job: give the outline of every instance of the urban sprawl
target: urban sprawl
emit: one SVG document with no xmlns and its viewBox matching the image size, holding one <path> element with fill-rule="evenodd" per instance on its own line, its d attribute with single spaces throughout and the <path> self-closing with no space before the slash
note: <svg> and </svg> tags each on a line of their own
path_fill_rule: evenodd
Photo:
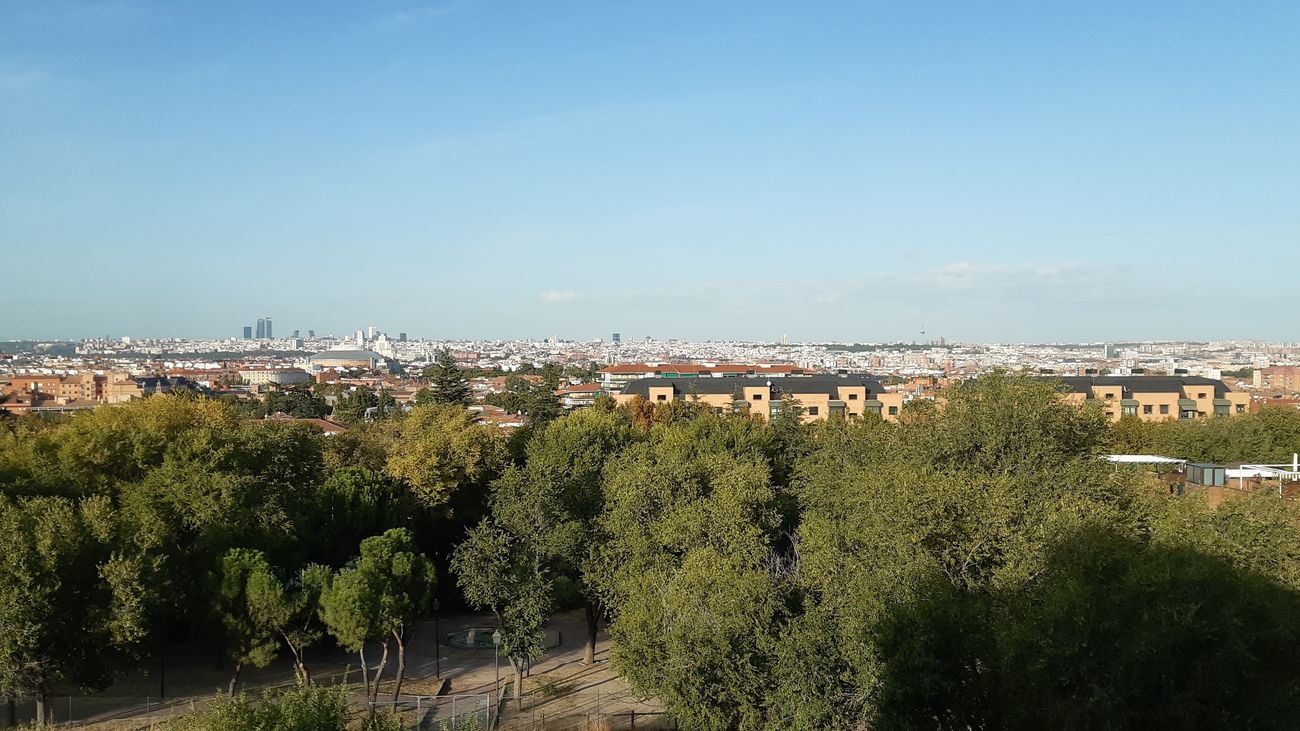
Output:
<svg viewBox="0 0 1300 731">
<path fill-rule="evenodd" d="M 0 408 L 13 413 L 61 413 L 178 390 L 237 400 L 264 401 L 269 393 L 310 386 L 332 386 L 325 398 L 332 407 L 341 395 L 364 390 L 384 393 L 396 408 L 407 408 L 427 384 L 427 370 L 443 352 L 468 371 L 475 409 L 483 420 L 509 429 L 524 424 L 527 414 L 491 403 L 510 387 L 510 376 L 553 391 L 562 409 L 582 408 L 605 394 L 623 403 L 637 396 L 653 402 L 692 400 L 723 410 L 768 416 L 793 398 L 806 420 L 871 412 L 891 420 L 910 401 L 934 398 L 939 389 L 999 368 L 1059 377 L 1074 399 L 1099 399 L 1112 420 L 1131 415 L 1148 421 L 1246 413 L 1268 403 L 1300 407 L 1300 344 L 1252 341 L 984 344 L 931 341 L 899 343 L 795 343 L 783 335 L 778 343 L 611 337 L 581 342 L 554 337 L 538 340 L 430 340 L 386 333 L 372 326 L 341 337 L 294 330 L 289 337 L 274 337 L 271 317 L 243 328 L 242 337 L 222 339 L 148 339 L 128 337 L 61 341 L 12 341 L 0 344 Z M 557 375 L 545 383 L 540 368 L 549 365 Z M 331 429 L 328 415 L 319 422 Z"/>
</svg>

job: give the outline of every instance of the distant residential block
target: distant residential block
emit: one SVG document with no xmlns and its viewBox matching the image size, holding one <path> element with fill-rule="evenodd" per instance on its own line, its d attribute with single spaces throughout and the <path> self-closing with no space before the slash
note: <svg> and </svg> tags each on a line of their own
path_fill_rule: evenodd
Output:
<svg viewBox="0 0 1300 731">
<path fill-rule="evenodd" d="M 904 394 L 887 392 L 875 378 L 859 375 L 818 375 L 810 376 L 788 375 L 780 378 L 743 376 L 720 378 L 705 377 L 687 378 L 676 377 L 644 378 L 627 383 L 614 398 L 619 403 L 627 403 L 638 397 L 653 403 L 663 403 L 679 400 L 707 405 L 717 413 L 745 413 L 768 419 L 785 406 L 784 400 L 789 397 L 797 401 L 806 422 L 824 419 L 832 415 L 858 416 L 873 413 L 887 420 L 897 420 L 904 402 Z"/>
<path fill-rule="evenodd" d="M 1226 416 L 1248 413 L 1250 406 L 1250 395 L 1244 392 L 1233 391 L 1221 380 L 1192 376 L 1097 376 L 1065 377 L 1059 378 L 1068 388 L 1067 398 L 1079 402 L 1095 399 L 1103 404 L 1105 415 L 1114 422 L 1125 416 L 1134 416 L 1146 421 L 1159 421 L 1202 417 L 1210 415 Z"/>
<path fill-rule="evenodd" d="M 611 365 L 598 371 L 604 391 L 613 394 L 619 393 L 627 383 L 643 378 L 712 378 L 735 377 L 782 377 L 796 375 L 809 375 L 815 371 L 790 364 L 685 363 L 640 363 Z"/>
</svg>

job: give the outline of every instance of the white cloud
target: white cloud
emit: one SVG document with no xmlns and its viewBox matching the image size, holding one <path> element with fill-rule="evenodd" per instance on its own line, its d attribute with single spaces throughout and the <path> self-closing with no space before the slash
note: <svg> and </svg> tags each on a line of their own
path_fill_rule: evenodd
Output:
<svg viewBox="0 0 1300 731">
<path fill-rule="evenodd" d="M 541 299 L 546 302 L 566 302 L 575 300 L 577 297 L 575 293 L 571 291 L 545 291 L 540 294 Z"/>
</svg>

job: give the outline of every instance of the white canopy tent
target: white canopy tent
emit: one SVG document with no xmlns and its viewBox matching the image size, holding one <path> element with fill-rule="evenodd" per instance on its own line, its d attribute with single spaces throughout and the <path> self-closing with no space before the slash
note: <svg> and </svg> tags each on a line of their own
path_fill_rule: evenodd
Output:
<svg viewBox="0 0 1300 731">
<path fill-rule="evenodd" d="M 1186 463 L 1186 460 L 1154 455 L 1126 454 L 1116 454 L 1114 455 L 1108 455 L 1104 458 L 1109 462 L 1115 464 L 1158 465 L 1181 465 Z"/>
</svg>

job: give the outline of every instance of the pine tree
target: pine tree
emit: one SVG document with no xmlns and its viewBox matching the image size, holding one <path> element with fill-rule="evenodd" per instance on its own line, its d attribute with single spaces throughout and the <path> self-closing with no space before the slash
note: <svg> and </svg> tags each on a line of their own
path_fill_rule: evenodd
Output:
<svg viewBox="0 0 1300 731">
<path fill-rule="evenodd" d="M 432 395 L 432 401 L 436 403 L 469 405 L 472 401 L 470 387 L 460 368 L 456 363 L 449 349 L 444 348 L 438 351 L 434 364 L 426 371 L 431 381 L 430 388 Z"/>
</svg>

